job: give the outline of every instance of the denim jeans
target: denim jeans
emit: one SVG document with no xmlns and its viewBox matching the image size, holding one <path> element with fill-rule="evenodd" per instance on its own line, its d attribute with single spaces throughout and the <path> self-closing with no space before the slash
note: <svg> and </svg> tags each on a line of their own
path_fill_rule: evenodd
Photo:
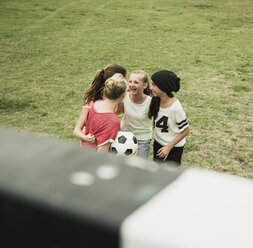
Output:
<svg viewBox="0 0 253 248">
<path fill-rule="evenodd" d="M 149 158 L 150 149 L 151 143 L 151 139 L 147 139 L 149 140 L 138 140 L 138 152 L 137 156 L 141 157 L 148 160 Z"/>
</svg>

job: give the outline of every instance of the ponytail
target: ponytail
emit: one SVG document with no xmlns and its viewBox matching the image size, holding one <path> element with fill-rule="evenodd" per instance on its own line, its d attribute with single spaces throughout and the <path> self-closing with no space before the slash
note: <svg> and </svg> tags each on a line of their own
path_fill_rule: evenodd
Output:
<svg viewBox="0 0 253 248">
<path fill-rule="evenodd" d="M 104 69 L 100 69 L 102 70 L 98 70 L 92 83 L 91 87 L 84 92 L 84 96 L 83 101 L 84 99 L 84 104 L 86 104 L 90 102 L 91 101 L 102 100 L 102 92 L 104 85 L 104 77 L 103 79 L 104 73 Z"/>
<path fill-rule="evenodd" d="M 86 90 L 85 89 L 83 101 L 84 99 L 84 105 L 90 102 L 91 101 L 102 100 L 103 98 L 103 92 L 105 84 L 105 82 L 108 78 L 112 77 L 115 73 L 119 73 L 123 75 L 123 77 L 125 77 L 127 72 L 125 68 L 119 65 L 115 64 L 109 64 L 103 69 L 98 70 L 92 83 L 90 88 Z"/>
</svg>

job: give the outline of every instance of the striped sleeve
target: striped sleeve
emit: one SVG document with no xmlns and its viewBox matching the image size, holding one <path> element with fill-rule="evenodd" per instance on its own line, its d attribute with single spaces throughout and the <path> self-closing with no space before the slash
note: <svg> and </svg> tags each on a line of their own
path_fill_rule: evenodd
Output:
<svg viewBox="0 0 253 248">
<path fill-rule="evenodd" d="M 185 128 L 186 128 L 190 125 L 189 124 L 186 117 L 185 113 L 183 109 L 178 109 L 180 110 L 177 110 L 175 114 L 176 122 L 177 126 L 181 133 Z"/>
</svg>

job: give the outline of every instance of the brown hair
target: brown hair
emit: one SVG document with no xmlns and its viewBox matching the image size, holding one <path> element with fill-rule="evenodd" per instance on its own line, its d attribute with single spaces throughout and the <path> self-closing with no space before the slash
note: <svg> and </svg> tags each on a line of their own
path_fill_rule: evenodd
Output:
<svg viewBox="0 0 253 248">
<path fill-rule="evenodd" d="M 85 104 L 89 103 L 91 101 L 101 100 L 103 97 L 103 90 L 105 85 L 105 81 L 109 78 L 113 76 L 115 73 L 119 73 L 123 75 L 123 77 L 125 77 L 127 72 L 125 68 L 117 64 L 109 64 L 103 69 L 98 70 L 93 81 L 91 85 L 84 93 L 84 97 L 83 99 Z"/>
<path fill-rule="evenodd" d="M 148 118 L 151 119 L 153 118 L 151 117 L 154 117 L 154 121 L 155 120 L 158 114 L 160 106 L 160 98 L 158 97 L 152 97 L 151 102 L 149 107 Z"/>
</svg>

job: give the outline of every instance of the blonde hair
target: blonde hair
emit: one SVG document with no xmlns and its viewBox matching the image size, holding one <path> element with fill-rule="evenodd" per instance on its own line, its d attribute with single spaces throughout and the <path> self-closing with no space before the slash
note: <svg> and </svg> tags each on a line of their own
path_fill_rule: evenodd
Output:
<svg viewBox="0 0 253 248">
<path fill-rule="evenodd" d="M 126 91 L 127 87 L 127 82 L 123 75 L 119 73 L 116 73 L 110 78 L 106 80 L 104 89 L 104 93 L 105 97 L 111 100 L 115 100 L 117 99 Z"/>
<path fill-rule="evenodd" d="M 149 84 L 148 76 L 146 72 L 142 70 L 136 70 L 131 73 L 132 74 L 136 74 L 140 75 L 143 82 L 143 83 L 147 83 L 147 88 L 144 89 L 144 94 L 149 95 L 151 94 L 151 92 Z"/>
</svg>

